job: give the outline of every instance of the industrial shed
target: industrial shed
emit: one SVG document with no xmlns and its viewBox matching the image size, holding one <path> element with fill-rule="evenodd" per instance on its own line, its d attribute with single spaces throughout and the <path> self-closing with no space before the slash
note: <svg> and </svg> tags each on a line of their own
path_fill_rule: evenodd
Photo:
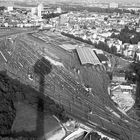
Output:
<svg viewBox="0 0 140 140">
<path fill-rule="evenodd" d="M 101 63 L 105 63 L 109 61 L 107 57 L 102 50 L 94 49 L 93 50 L 97 56 Z"/>
<path fill-rule="evenodd" d="M 78 45 L 68 44 L 63 44 L 58 46 L 62 47 L 61 48 L 67 51 L 71 51 L 75 49 L 77 46 Z"/>
<path fill-rule="evenodd" d="M 101 64 L 98 58 L 91 48 L 85 47 L 77 47 L 76 49 L 77 53 L 82 65 L 88 64 L 97 65 L 101 65 Z"/>
</svg>

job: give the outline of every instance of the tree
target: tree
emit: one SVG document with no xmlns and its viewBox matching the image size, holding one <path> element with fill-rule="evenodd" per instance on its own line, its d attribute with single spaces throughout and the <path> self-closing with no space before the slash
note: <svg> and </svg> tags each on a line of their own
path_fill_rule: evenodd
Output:
<svg viewBox="0 0 140 140">
<path fill-rule="evenodd" d="M 104 138 L 101 138 L 101 140 L 110 140 L 106 137 L 102 137 Z"/>
<path fill-rule="evenodd" d="M 87 29 L 87 26 L 85 25 L 84 24 L 83 29 Z"/>
<path fill-rule="evenodd" d="M 2 6 L 0 6 L 0 11 L 2 11 L 6 9 L 6 7 Z"/>
<path fill-rule="evenodd" d="M 108 19 L 108 17 L 105 17 L 104 20 L 107 21 Z"/>
<path fill-rule="evenodd" d="M 109 52 L 109 46 L 105 43 L 100 41 L 97 45 L 96 43 L 96 47 L 99 49 Z"/>
<path fill-rule="evenodd" d="M 139 38 L 137 34 L 135 34 L 133 38 L 130 39 L 131 44 L 137 44 L 139 42 Z"/>
<path fill-rule="evenodd" d="M 128 67 L 127 74 L 126 72 L 127 76 L 126 74 L 127 77 L 125 77 L 133 81 L 136 81 L 136 86 L 137 84 L 136 90 L 135 105 L 134 105 L 137 109 L 136 110 L 136 114 L 140 117 L 139 111 L 140 109 L 140 63 L 138 62 L 135 62 L 131 63 Z"/>
<path fill-rule="evenodd" d="M 137 53 L 135 52 L 133 59 L 135 61 L 137 61 Z"/>
<path fill-rule="evenodd" d="M 116 38 L 122 41 L 122 43 L 124 43 L 137 44 L 140 40 L 140 32 L 136 32 L 136 29 L 129 29 L 128 26 L 125 26 L 121 31 L 119 35 L 115 35 L 113 32 L 112 35 L 109 37 L 114 38 Z"/>
<path fill-rule="evenodd" d="M 110 52 L 113 54 L 117 54 L 117 48 L 114 46 L 113 45 L 110 49 Z"/>
</svg>

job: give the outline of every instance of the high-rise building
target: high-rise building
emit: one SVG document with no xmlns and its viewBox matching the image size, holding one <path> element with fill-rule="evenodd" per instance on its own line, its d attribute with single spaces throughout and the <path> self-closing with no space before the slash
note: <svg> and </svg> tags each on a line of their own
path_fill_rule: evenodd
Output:
<svg viewBox="0 0 140 140">
<path fill-rule="evenodd" d="M 8 6 L 7 8 L 8 12 L 13 11 L 13 6 Z"/>
<path fill-rule="evenodd" d="M 113 2 L 109 4 L 109 7 L 112 8 L 118 8 L 118 3 Z"/>
<path fill-rule="evenodd" d="M 42 18 L 42 12 L 44 9 L 44 7 L 42 3 L 38 5 L 37 9 L 38 17 Z"/>
<path fill-rule="evenodd" d="M 58 7 L 57 9 L 57 13 L 61 13 L 62 11 L 61 7 Z"/>
<path fill-rule="evenodd" d="M 32 7 L 31 10 L 31 14 L 34 15 L 35 15 L 35 14 L 37 10 L 37 8 L 36 7 Z"/>
</svg>

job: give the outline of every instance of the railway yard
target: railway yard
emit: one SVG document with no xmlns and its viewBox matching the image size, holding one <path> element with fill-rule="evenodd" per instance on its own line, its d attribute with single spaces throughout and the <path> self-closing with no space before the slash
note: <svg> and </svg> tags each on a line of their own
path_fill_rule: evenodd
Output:
<svg viewBox="0 0 140 140">
<path fill-rule="evenodd" d="M 39 79 L 38 75 L 34 73 L 34 66 L 39 59 L 40 61 L 42 57 L 47 59 L 51 62 L 52 66 L 52 72 L 45 76 L 45 91 L 44 93 L 55 101 L 63 106 L 69 116 L 78 120 L 79 121 L 92 128 L 102 132 L 107 135 L 113 138 L 124 140 L 139 140 L 140 134 L 140 123 L 137 121 L 131 118 L 126 114 L 119 110 L 108 94 L 108 89 L 109 79 L 105 69 L 101 66 L 91 65 L 81 65 L 80 61 L 77 54 L 75 50 L 67 51 L 60 47 L 63 43 L 71 43 L 81 45 L 81 42 L 76 41 L 63 36 L 61 34 L 48 31 L 39 31 L 37 32 L 12 35 L 9 40 L 8 36 L 0 39 L 0 65 L 1 71 L 5 69 L 10 77 L 19 79 L 23 83 L 29 85 L 33 87 L 37 90 L 39 90 Z M 91 91 L 87 90 L 86 85 L 91 88 Z"/>
</svg>

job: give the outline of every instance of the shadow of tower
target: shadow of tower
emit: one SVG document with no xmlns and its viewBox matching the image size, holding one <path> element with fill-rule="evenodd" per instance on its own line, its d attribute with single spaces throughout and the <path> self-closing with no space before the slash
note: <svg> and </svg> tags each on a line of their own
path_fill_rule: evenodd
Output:
<svg viewBox="0 0 140 140">
<path fill-rule="evenodd" d="M 52 66 L 48 60 L 47 60 L 43 57 L 35 63 L 34 68 L 34 73 L 38 75 L 39 77 L 39 94 L 40 94 L 37 100 L 37 114 L 36 127 L 36 131 L 38 134 L 38 138 L 41 139 L 43 138 L 44 134 L 44 99 L 43 99 L 45 84 L 45 75 L 47 75 L 51 72 L 52 68 Z"/>
</svg>

